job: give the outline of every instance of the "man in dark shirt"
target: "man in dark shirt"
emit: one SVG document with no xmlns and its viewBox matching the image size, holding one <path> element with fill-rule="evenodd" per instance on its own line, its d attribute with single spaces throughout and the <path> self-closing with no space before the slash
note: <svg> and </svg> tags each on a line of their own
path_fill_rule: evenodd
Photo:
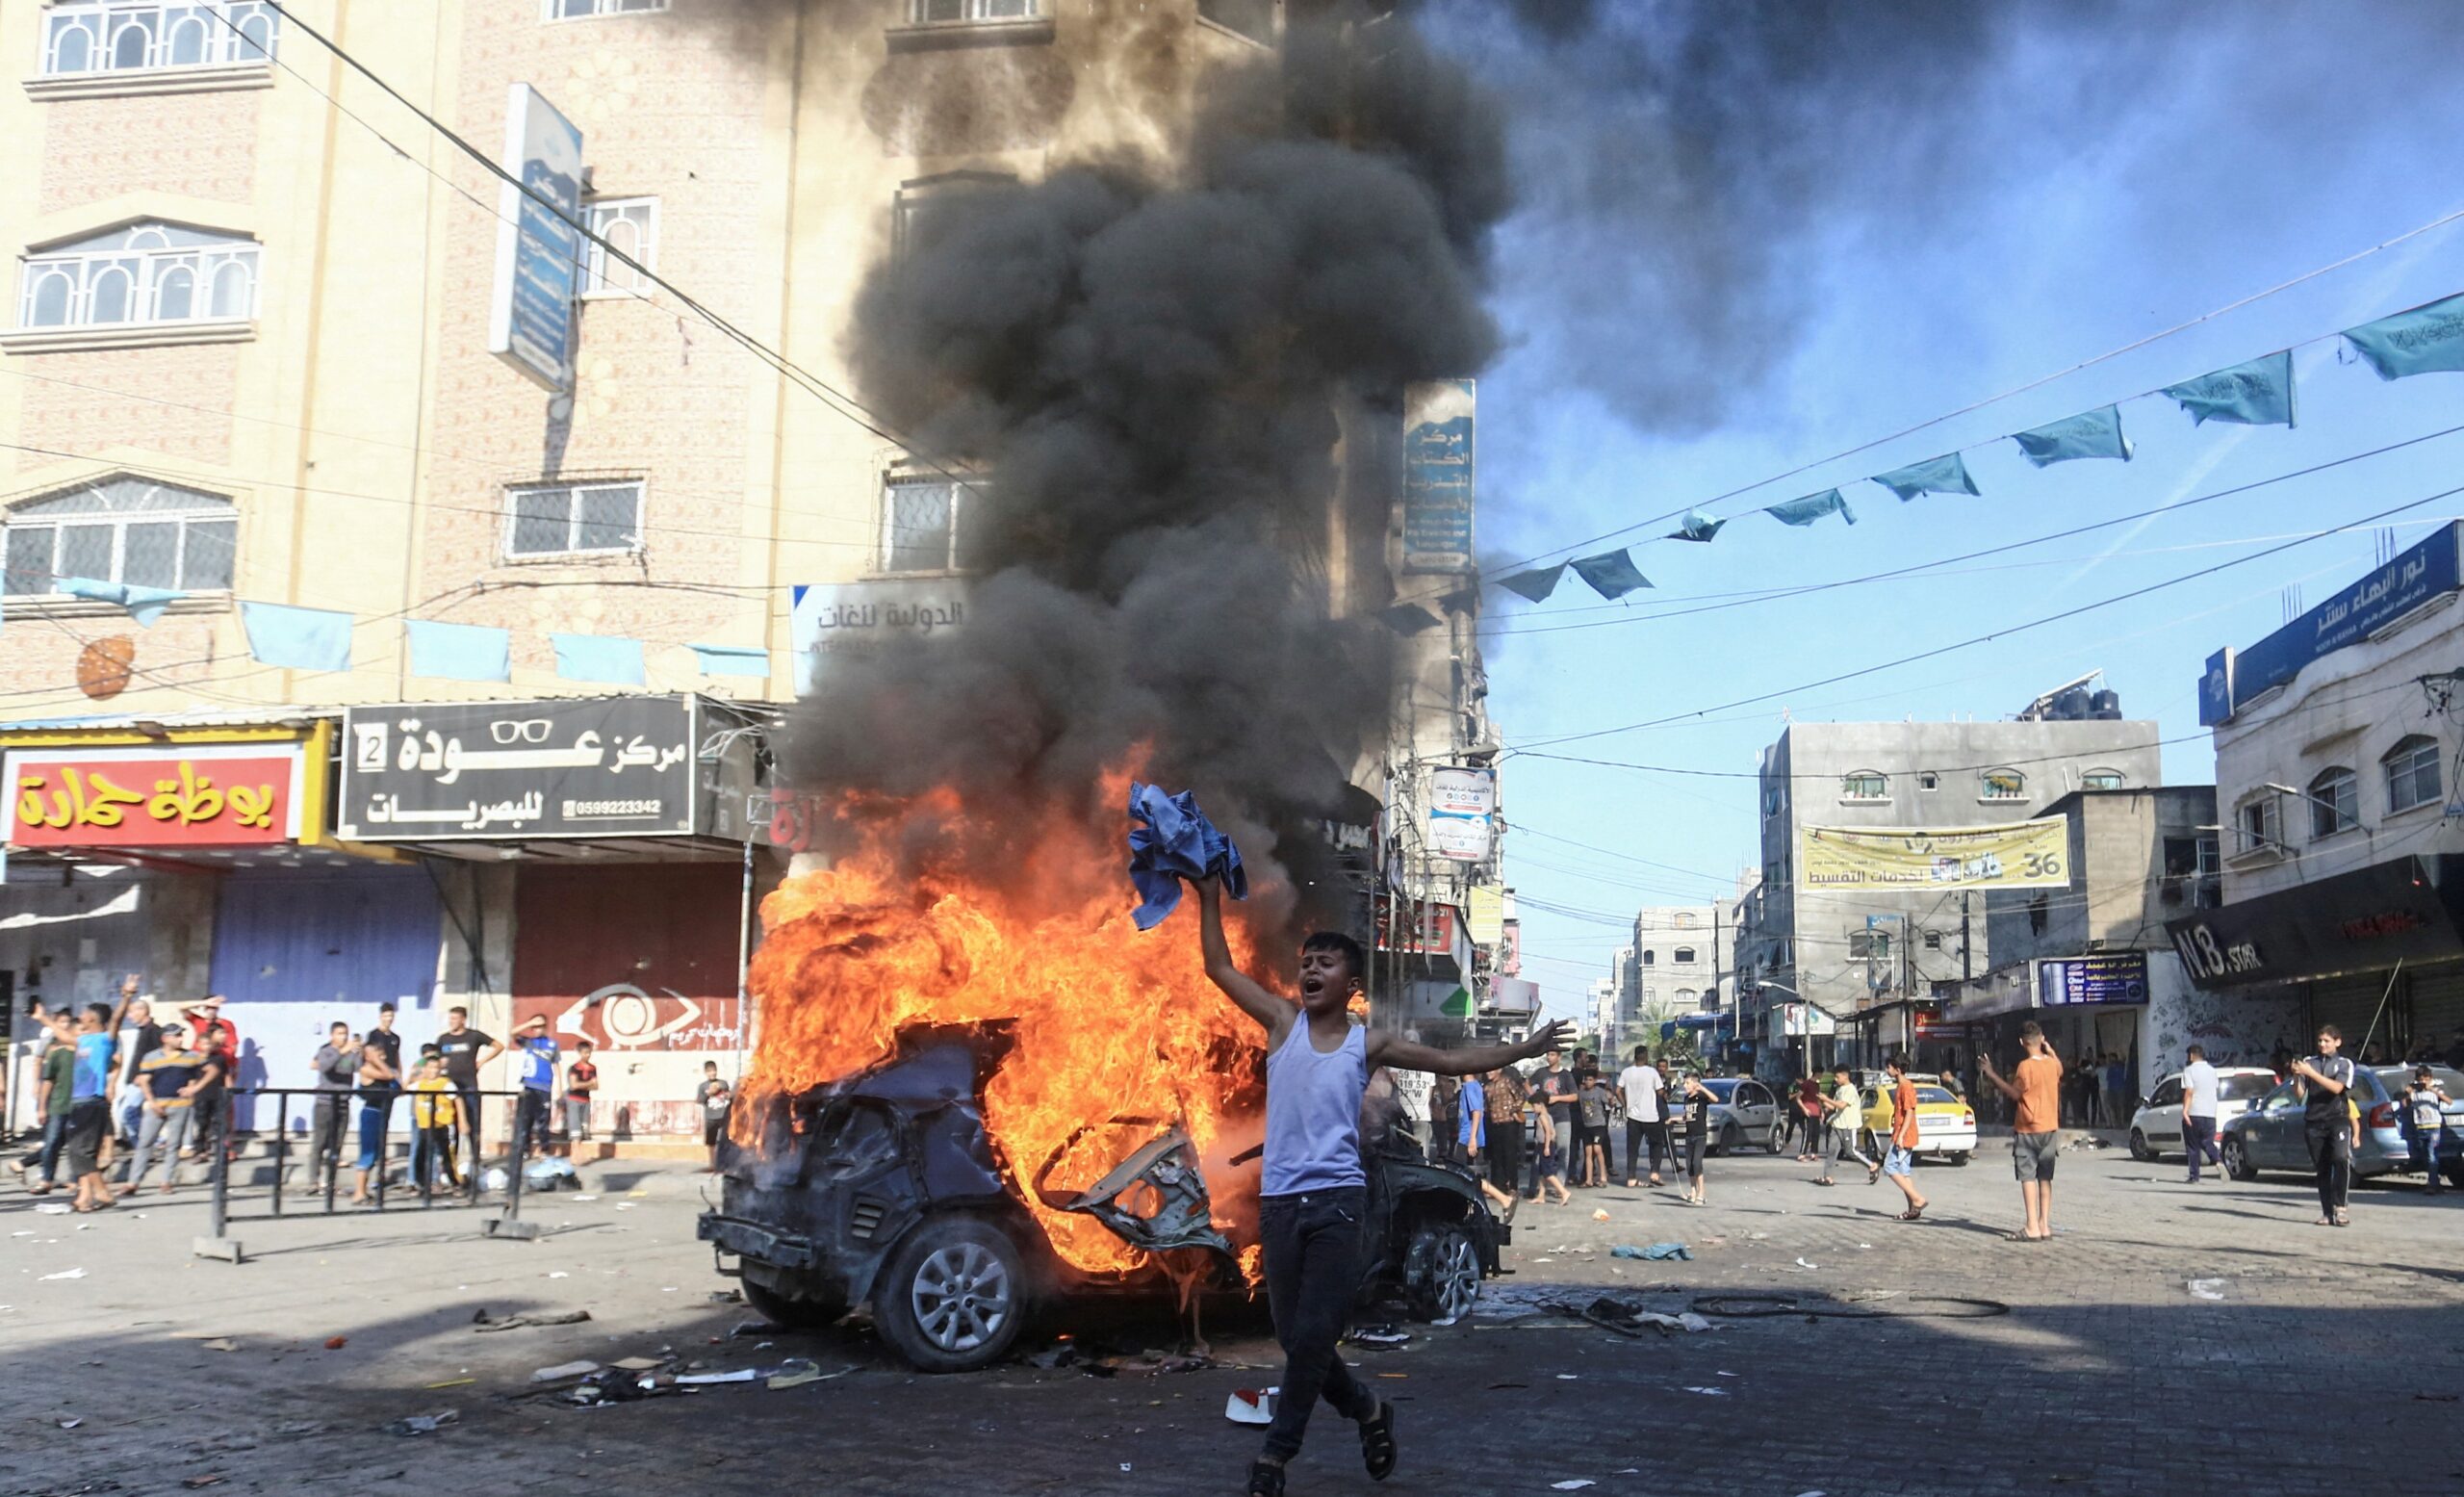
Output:
<svg viewBox="0 0 2464 1497">
<path fill-rule="evenodd" d="M 1559 1179 L 1570 1179 L 1576 1106 L 1577 1083 L 1575 1074 L 1564 1067 L 1558 1053 L 1552 1051 L 1546 1055 L 1546 1069 L 1536 1079 L 1533 1089 L 1534 1100 L 1546 1103 L 1553 1130 L 1549 1148 L 1556 1158 Z M 1531 1200 L 1540 1200 L 1541 1188 L 1536 1173 Z"/>
<path fill-rule="evenodd" d="M 142 1093 L 141 1127 L 121 1194 L 133 1195 L 140 1190 L 158 1151 L 162 1162 L 162 1193 L 173 1191 L 179 1156 L 188 1138 L 204 1056 L 186 1047 L 184 1028 L 176 1023 L 161 1028 L 161 1043 L 141 1061 L 137 1086 Z"/>
<path fill-rule="evenodd" d="M 394 1028 L 397 1017 L 397 1006 L 389 1001 L 380 1003 L 375 1025 L 364 1038 L 364 1045 L 382 1052 L 388 1068 L 399 1075 L 403 1074 L 401 1064 L 402 1040 Z"/>
<path fill-rule="evenodd" d="M 123 1144 L 133 1145 L 139 1128 L 145 1089 L 138 1084 L 139 1067 L 142 1059 L 162 1047 L 165 1028 L 153 1019 L 149 1000 L 135 997 L 129 1004 L 123 1025 L 133 1031 L 123 1055 L 118 1086 L 113 1102 L 116 1129 Z"/>
<path fill-rule="evenodd" d="M 2304 1134 L 2314 1165 L 2323 1213 L 2316 1226 L 2348 1226 L 2348 1207 L 2351 1174 L 2352 1146 L 2348 1093 L 2356 1078 L 2352 1061 L 2340 1055 L 2342 1034 L 2335 1024 L 2322 1025 L 2317 1036 L 2318 1054 L 2294 1063 L 2292 1069 L 2297 1091 L 2304 1101 Z"/>
<path fill-rule="evenodd" d="M 336 1184 L 340 1147 L 348 1119 L 349 1095 L 355 1083 L 360 1046 L 351 1037 L 346 1022 L 335 1021 L 329 1025 L 329 1039 L 316 1053 L 311 1063 L 316 1075 L 316 1097 L 312 1122 L 311 1189 L 316 1189 L 321 1178 Z"/>
<path fill-rule="evenodd" d="M 456 1123 L 468 1139 L 469 1177 L 475 1181 L 479 1177 L 482 1157 L 478 1087 L 478 1069 L 502 1051 L 502 1045 L 491 1037 L 468 1026 L 468 1009 L 457 1006 L 449 1009 L 447 1026 L 435 1043 L 444 1061 L 445 1077 L 459 1095 Z"/>
</svg>

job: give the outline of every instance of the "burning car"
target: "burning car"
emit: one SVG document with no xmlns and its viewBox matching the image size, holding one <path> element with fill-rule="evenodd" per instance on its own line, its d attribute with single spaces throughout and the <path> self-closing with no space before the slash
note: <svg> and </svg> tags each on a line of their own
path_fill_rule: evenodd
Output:
<svg viewBox="0 0 2464 1497">
<path fill-rule="evenodd" d="M 752 1128 L 738 1127 L 720 1150 L 721 1204 L 699 1219 L 698 1237 L 712 1243 L 720 1273 L 738 1275 L 750 1304 L 783 1326 L 824 1326 L 865 1303 L 884 1341 L 923 1372 L 970 1371 L 1005 1356 L 1032 1310 L 1083 1295 L 1235 1290 L 1245 1282 L 1240 1250 L 1215 1224 L 1199 1154 L 1183 1128 L 1146 1118 L 1111 1118 L 1078 1130 L 1015 1187 L 985 1126 L 982 1088 L 999 1055 L 992 1036 L 919 1036 L 889 1063 L 800 1094 L 766 1097 Z M 1426 1160 L 1409 1135 L 1386 1129 L 1365 1148 L 1370 1188 L 1362 1301 L 1399 1296 L 1418 1318 L 1450 1319 L 1469 1308 L 1509 1237 L 1466 1172 Z M 1054 1251 L 1024 1192 L 1049 1210 L 1091 1217 L 1141 1254 L 1141 1270 L 1090 1274 Z M 1153 1134 L 1085 1188 L 1055 1187 L 1085 1140 Z"/>
</svg>

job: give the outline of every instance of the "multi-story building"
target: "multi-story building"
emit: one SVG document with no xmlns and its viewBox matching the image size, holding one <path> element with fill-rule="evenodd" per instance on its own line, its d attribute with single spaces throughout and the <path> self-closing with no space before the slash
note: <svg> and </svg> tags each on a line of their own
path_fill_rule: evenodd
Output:
<svg viewBox="0 0 2464 1497">
<path fill-rule="evenodd" d="M 2170 933 L 2193 980 L 2204 991 L 2248 998 L 2291 998 L 2302 1006 L 2292 1043 L 2303 1046 L 2312 1026 L 2333 1021 L 2346 1031 L 2348 1050 L 2400 1059 L 2426 1045 L 2442 1053 L 2464 1042 L 2464 813 L 2457 787 L 2464 687 L 2464 610 L 2458 610 L 2464 524 L 2449 523 L 2246 650 L 2219 650 L 2201 682 L 2202 720 L 2213 726 L 2222 828 L 2222 908 L 2176 912 Z"/>
<path fill-rule="evenodd" d="M 738 979 L 754 899 L 780 877 L 795 833 L 752 811 L 765 731 L 835 647 L 961 621 L 973 564 L 971 512 L 994 480 L 905 447 L 847 395 L 862 384 L 849 334 L 870 273 L 937 232 L 967 194 L 1089 161 L 1146 163 L 1169 177 L 1217 69 L 1271 57 L 1286 18 L 1274 0 L 930 0 L 837 5 L 590 0 L 291 5 L 298 25 L 253 0 L 0 0 L 0 53 L 27 81 L 0 101 L 0 232 L 16 258 L 0 326 L 0 488 L 9 625 L 0 651 L 0 747 L 20 754 L 14 824 L 0 967 L 52 1003 L 113 993 L 127 970 L 168 998 L 225 993 L 243 1034 L 243 1082 L 298 1082 L 326 1020 L 364 1027 L 383 1000 L 423 1039 L 454 1005 L 497 1036 L 530 1016 L 601 1045 L 603 1126 L 623 1136 L 683 1130 L 702 1059 L 740 1055 L 750 1025 Z M 1403 444 L 1399 389 L 1332 414 L 1330 512 L 1292 542 L 1310 606 L 1337 617 L 1376 611 L 1399 594 L 1396 495 L 1383 486 Z M 1403 653 L 1402 722 L 1392 740 L 1327 746 L 1365 795 L 1383 795 L 1387 764 L 1480 748 L 1482 683 L 1465 608 L 1430 603 L 1440 631 Z M 447 133 L 561 194 L 597 239 L 542 256 L 534 209 Z M 28 837 L 45 800 L 115 775 L 162 787 L 141 838 L 114 806 L 58 801 L 64 824 Z"/>
<path fill-rule="evenodd" d="M 2197 1042 L 2217 1065 L 2265 1064 L 2278 1045 L 2298 1038 L 2299 1014 L 2286 1001 L 2224 1000 L 2193 985 L 2166 932 L 2167 921 L 2217 906 L 2220 898 L 2214 787 L 2182 786 L 2072 792 L 2045 809 L 2044 815 L 2066 820 L 2066 887 L 1988 890 L 1983 896 L 1986 957 L 1980 975 L 1947 988 L 1940 1020 L 1924 1023 L 1913 1049 L 1922 1069 L 1957 1071 L 1974 1081 L 1973 1060 L 1981 1047 L 2007 1057 L 2016 1052 L 2016 1028 L 2024 1021 L 2038 1021 L 2066 1065 L 2120 1066 L 2121 1087 L 2100 1076 L 2106 1124 L 2127 1117 L 2127 1101 L 2183 1064 L 2185 1046 Z"/>
<path fill-rule="evenodd" d="M 2020 822 L 2074 790 L 2143 787 L 2161 783 L 2160 731 L 2153 722 L 2121 720 L 2118 695 L 2073 687 L 2041 698 L 2016 719 L 1999 721 L 1792 724 L 1763 752 L 1759 781 L 1761 882 L 1737 946 L 1739 1033 L 1755 1044 L 1758 1067 L 1779 1075 L 1785 1055 L 1823 1054 L 1822 1043 L 1856 1026 L 1855 1046 L 1867 1057 L 1915 1038 L 1915 1022 L 1931 1006 L 1934 985 L 1974 975 L 1986 968 L 1982 901 L 1951 892 L 1827 890 L 1807 885 L 1799 850 L 1809 828 L 1937 829 Z"/>
</svg>

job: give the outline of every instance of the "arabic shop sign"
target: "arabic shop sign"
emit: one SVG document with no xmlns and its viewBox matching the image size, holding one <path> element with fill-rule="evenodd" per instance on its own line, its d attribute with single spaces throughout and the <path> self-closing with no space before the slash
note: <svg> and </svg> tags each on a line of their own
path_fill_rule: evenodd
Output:
<svg viewBox="0 0 2464 1497">
<path fill-rule="evenodd" d="M 849 583 L 798 585 L 791 594 L 790 646 L 801 665 L 798 694 L 810 694 L 832 657 L 874 651 L 892 640 L 939 638 L 965 627 L 971 580 L 962 578 L 877 579 Z"/>
<path fill-rule="evenodd" d="M 1408 573 L 1448 573 L 1464 571 L 1472 565 L 1476 494 L 1476 381 L 1450 379 L 1412 384 L 1405 389 L 1403 450 L 1403 570 Z"/>
<path fill-rule="evenodd" d="M 2038 962 L 2038 993 L 2040 1007 L 2147 1003 L 2150 994 L 2146 956 L 2141 952 L 2091 954 L 2069 959 L 2044 960 Z"/>
<path fill-rule="evenodd" d="M 2209 660 L 2200 684 L 2201 723 L 2210 726 L 2229 720 L 2241 708 L 2263 693 L 2293 679 L 2308 663 L 2365 639 L 2431 600 L 2464 587 L 2464 521 L 2451 523 L 2324 603 L 2242 652 L 2221 651 Z"/>
<path fill-rule="evenodd" d="M 347 710 L 338 834 L 346 839 L 380 842 L 691 835 L 696 826 L 695 707 L 687 697 L 636 697 L 484 704 L 411 704 Z"/>
<path fill-rule="evenodd" d="M 300 839 L 305 793 L 302 747 L 296 742 L 165 747 L 14 750 L 6 755 L 9 793 L 3 841 L 19 848 L 207 848 L 280 844 Z"/>
</svg>

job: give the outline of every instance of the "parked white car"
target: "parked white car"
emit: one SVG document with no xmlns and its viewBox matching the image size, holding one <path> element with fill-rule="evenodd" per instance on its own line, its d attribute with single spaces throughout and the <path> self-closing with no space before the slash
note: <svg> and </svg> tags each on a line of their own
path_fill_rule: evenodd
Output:
<svg viewBox="0 0 2464 1497">
<path fill-rule="evenodd" d="M 2182 1113 L 2182 1076 L 2177 1071 L 2160 1082 L 2131 1120 L 2129 1146 L 2133 1158 L 2150 1162 L 2166 1155 L 2182 1155 L 2185 1151 Z M 2218 1139 L 2220 1144 L 2224 1123 L 2241 1115 L 2277 1084 L 2275 1073 L 2267 1068 L 2220 1067 L 2219 1073 Z"/>
</svg>

